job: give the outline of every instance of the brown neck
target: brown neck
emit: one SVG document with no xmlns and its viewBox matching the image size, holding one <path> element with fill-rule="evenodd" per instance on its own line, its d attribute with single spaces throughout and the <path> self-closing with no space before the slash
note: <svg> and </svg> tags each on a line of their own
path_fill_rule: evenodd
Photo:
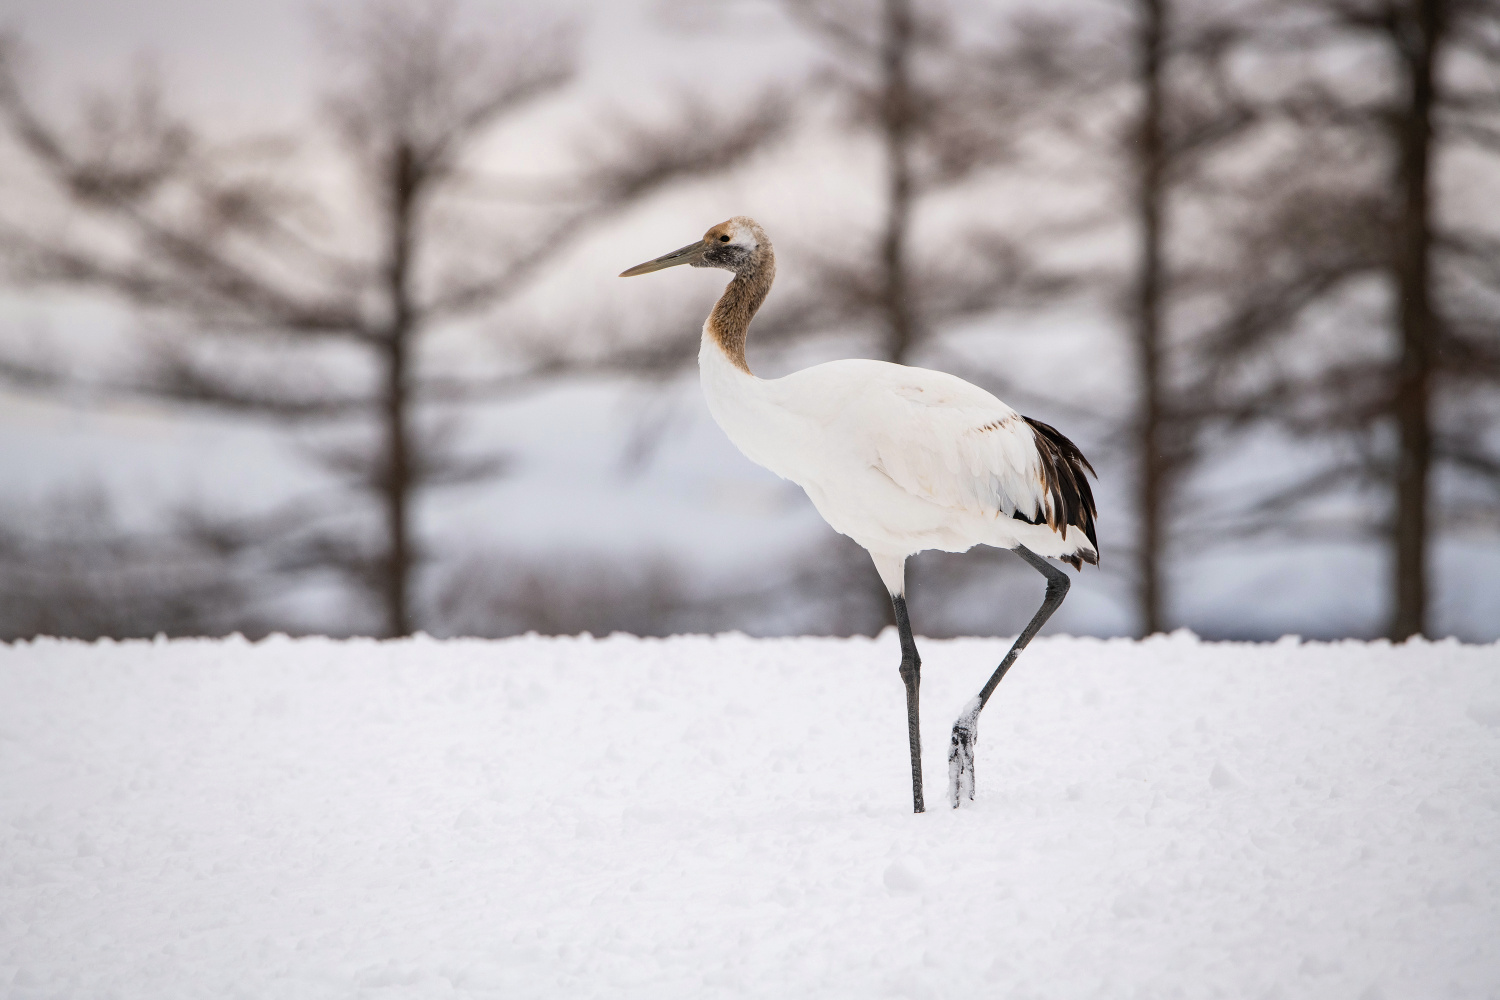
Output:
<svg viewBox="0 0 1500 1000">
<path fill-rule="evenodd" d="M 735 275 L 714 307 L 708 322 L 708 331 L 725 354 L 737 368 L 750 375 L 745 353 L 746 334 L 749 324 L 770 290 L 775 274 L 775 261 L 769 245 L 762 245 L 748 264 Z"/>
</svg>

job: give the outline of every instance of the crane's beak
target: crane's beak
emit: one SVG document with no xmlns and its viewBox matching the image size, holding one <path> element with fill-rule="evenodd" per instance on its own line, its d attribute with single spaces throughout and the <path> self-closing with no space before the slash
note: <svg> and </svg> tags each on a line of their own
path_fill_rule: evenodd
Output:
<svg viewBox="0 0 1500 1000">
<path fill-rule="evenodd" d="M 683 264 L 691 264 L 701 259 L 709 244 L 706 240 L 701 240 L 673 252 L 630 268 L 618 275 L 624 277 L 640 275 Z"/>
</svg>

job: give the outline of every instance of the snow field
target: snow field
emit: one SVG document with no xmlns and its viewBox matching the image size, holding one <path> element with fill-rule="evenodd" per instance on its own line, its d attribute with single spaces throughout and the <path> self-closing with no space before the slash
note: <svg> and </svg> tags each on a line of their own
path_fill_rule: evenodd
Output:
<svg viewBox="0 0 1500 1000">
<path fill-rule="evenodd" d="M 1207 644 L 1185 634 L 1144 641 L 1041 638 L 1017 662 L 979 722 L 978 801 L 956 812 L 943 805 L 947 727 L 1005 650 L 1002 640 L 922 641 L 928 815 L 911 816 L 896 636 L 871 640 L 706 638 L 379 642 L 275 639 L 83 645 L 44 640 L 0 649 L 0 996 L 9 998 L 636 997 L 1500 997 L 1500 647 L 1451 643 Z"/>
</svg>

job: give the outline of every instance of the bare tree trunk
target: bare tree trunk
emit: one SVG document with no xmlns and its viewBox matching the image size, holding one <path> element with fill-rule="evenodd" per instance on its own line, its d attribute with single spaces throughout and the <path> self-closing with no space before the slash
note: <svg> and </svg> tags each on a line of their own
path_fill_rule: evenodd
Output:
<svg viewBox="0 0 1500 1000">
<path fill-rule="evenodd" d="M 414 322 L 410 284 L 414 209 L 422 177 L 410 147 L 400 143 L 392 154 L 390 168 L 390 241 L 385 275 L 390 302 L 390 324 L 385 345 L 385 384 L 383 394 L 384 461 L 376 464 L 384 473 L 380 480 L 387 538 L 379 582 L 385 620 L 385 632 L 388 637 L 406 636 L 411 633 L 410 587 L 413 564 L 410 530 L 410 502 L 413 489 L 409 433 L 409 351 Z"/>
<path fill-rule="evenodd" d="M 1435 99 L 1435 64 L 1444 22 L 1443 0 L 1416 0 L 1407 30 L 1395 39 L 1406 71 L 1409 103 L 1398 123 L 1400 216 L 1395 262 L 1401 348 L 1394 402 L 1399 432 L 1399 451 L 1395 468 L 1393 536 L 1393 612 L 1388 635 L 1397 640 L 1424 633 L 1426 627 L 1428 508 L 1432 444 L 1430 401 L 1436 324 L 1430 297 L 1431 258 L 1430 195 L 1430 165 L 1433 139 L 1431 118 Z"/>
<path fill-rule="evenodd" d="M 913 197 L 911 158 L 911 99 L 909 75 L 909 57 L 914 38 L 910 0 L 884 0 L 881 60 L 883 75 L 882 123 L 886 148 L 887 176 L 887 218 L 881 246 L 883 309 L 886 315 L 886 360 L 903 364 L 913 344 L 915 333 L 907 270 L 908 233 Z"/>
<path fill-rule="evenodd" d="M 1164 630 L 1161 566 L 1170 467 L 1164 451 L 1161 326 L 1165 290 L 1163 221 L 1166 177 L 1162 67 L 1167 27 L 1166 0 L 1138 0 L 1137 78 L 1142 104 L 1135 140 L 1136 191 L 1135 204 L 1139 238 L 1136 283 L 1132 305 L 1139 392 L 1136 421 L 1138 457 L 1137 504 L 1139 521 L 1138 548 L 1138 605 L 1141 630 L 1146 635 Z"/>
</svg>

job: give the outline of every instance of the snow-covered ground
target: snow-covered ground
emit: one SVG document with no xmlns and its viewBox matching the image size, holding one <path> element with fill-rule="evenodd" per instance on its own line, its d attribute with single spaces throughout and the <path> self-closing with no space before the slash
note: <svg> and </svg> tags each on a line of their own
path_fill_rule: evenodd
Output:
<svg viewBox="0 0 1500 1000">
<path fill-rule="evenodd" d="M 895 636 L 873 640 L 591 639 L 484 641 L 192 641 L 88 645 L 47 641 L 0 648 L 0 993 L 7 998 L 598 997 L 1497 997 L 1500 980 L 1500 647 L 1453 643 L 1210 645 L 1185 634 L 1143 641 L 1043 638 L 1018 662 L 980 723 L 978 802 L 956 812 L 940 806 L 947 724 L 1003 651 L 999 640 L 925 642 L 924 700 L 931 813 L 911 816 Z"/>
</svg>

